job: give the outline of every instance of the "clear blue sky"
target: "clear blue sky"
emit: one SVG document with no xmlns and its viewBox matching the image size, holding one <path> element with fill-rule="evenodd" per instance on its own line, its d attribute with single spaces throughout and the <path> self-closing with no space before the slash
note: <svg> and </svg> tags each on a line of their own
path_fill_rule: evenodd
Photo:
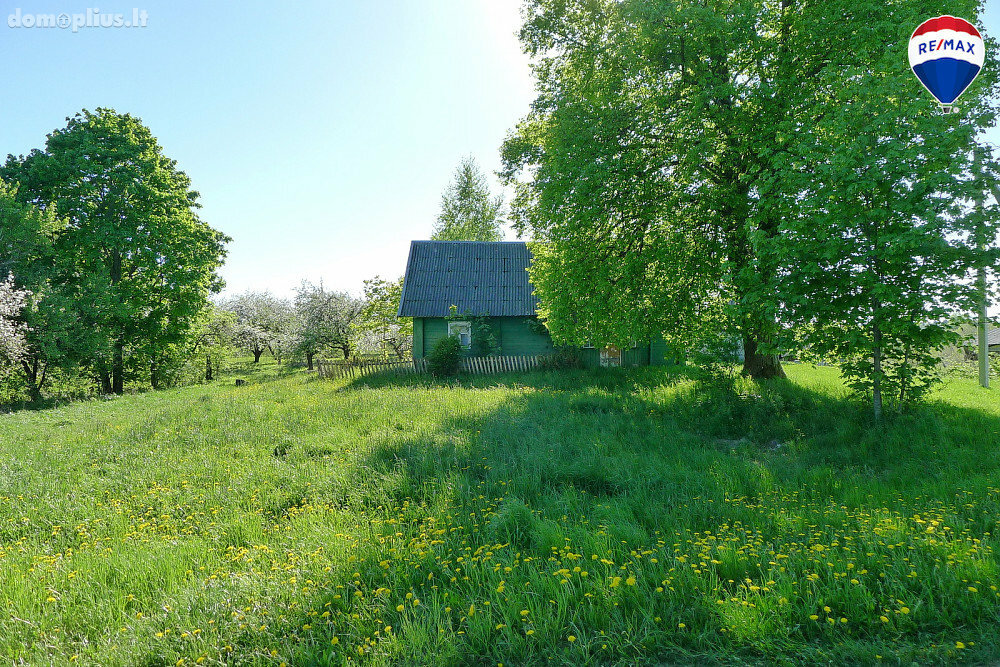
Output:
<svg viewBox="0 0 1000 667">
<path fill-rule="evenodd" d="M 65 117 L 83 108 L 109 107 L 141 117 L 202 194 L 202 218 L 234 238 L 223 273 L 230 291 L 266 288 L 285 295 L 302 279 L 323 280 L 332 287 L 359 291 L 362 280 L 377 274 L 396 278 L 403 273 L 410 239 L 429 237 L 442 193 L 461 157 L 472 154 L 490 175 L 500 166 L 499 147 L 505 135 L 526 112 L 533 97 L 528 63 L 518 47 L 519 3 L 515 0 L 312 0 L 291 3 L 242 0 L 238 3 L 134 0 L 124 5 L 104 2 L 0 0 L 0 157 L 42 146 L 46 133 L 65 124 Z M 82 13 L 96 5 L 101 11 L 131 14 L 133 5 L 148 11 L 148 27 L 136 29 L 10 29 L 6 18 L 19 6 L 26 12 Z"/>
<path fill-rule="evenodd" d="M 237 3 L 155 0 L 116 5 L 78 0 L 0 0 L 0 155 L 24 153 L 43 144 L 46 133 L 65 124 L 65 117 L 83 108 L 109 107 L 141 117 L 202 193 L 203 219 L 234 238 L 224 272 L 229 291 L 265 288 L 286 296 L 301 279 L 323 280 L 331 287 L 358 291 L 362 280 L 377 274 L 394 278 L 403 272 L 409 240 L 429 236 L 443 190 L 460 158 L 471 153 L 490 174 L 499 167 L 499 145 L 534 98 L 528 63 L 517 42 L 519 0 L 307 0 L 286 3 L 243 0 Z M 23 12 L 82 13 L 95 5 L 103 12 L 131 13 L 134 6 L 148 13 L 147 28 L 79 30 L 8 28 L 7 17 L 19 6 Z M 992 0 L 979 26 L 994 36 L 1000 34 L 1000 0 Z M 1000 144 L 1000 132 L 993 130 L 991 139 Z"/>
</svg>

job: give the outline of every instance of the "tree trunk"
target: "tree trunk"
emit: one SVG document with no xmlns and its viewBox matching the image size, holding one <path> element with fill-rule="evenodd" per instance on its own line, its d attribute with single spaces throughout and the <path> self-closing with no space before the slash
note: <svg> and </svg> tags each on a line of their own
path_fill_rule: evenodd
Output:
<svg viewBox="0 0 1000 667">
<path fill-rule="evenodd" d="M 881 351 L 882 334 L 877 318 L 873 323 L 873 410 L 875 421 L 880 422 L 882 418 L 883 407 L 882 394 L 882 358 Z"/>
<path fill-rule="evenodd" d="M 33 357 L 30 364 L 27 360 L 21 360 L 22 369 L 24 373 L 30 400 L 36 402 L 41 400 L 41 390 L 44 383 L 44 371 L 42 371 L 41 380 L 39 374 L 39 361 L 37 357 Z"/>
<path fill-rule="evenodd" d="M 113 355 L 112 372 L 112 393 L 119 395 L 124 394 L 124 360 L 123 343 L 119 341 L 115 343 Z"/>
<path fill-rule="evenodd" d="M 979 294 L 977 333 L 978 343 L 979 382 L 982 388 L 989 388 L 990 365 L 988 339 L 988 296 L 986 276 L 986 270 L 983 266 L 978 268 L 977 283 Z"/>
<path fill-rule="evenodd" d="M 158 370 L 156 362 L 152 361 L 150 364 L 150 384 L 152 389 L 155 390 L 159 389 L 160 385 Z"/>
<path fill-rule="evenodd" d="M 108 395 L 112 393 L 112 381 L 111 376 L 107 369 L 102 362 L 98 370 L 98 374 L 101 385 L 101 390 L 103 395 Z"/>
<path fill-rule="evenodd" d="M 211 354 L 206 354 L 205 381 L 213 381 L 213 371 L 211 358 Z"/>
<path fill-rule="evenodd" d="M 254 364 L 259 363 L 259 361 L 263 353 L 263 349 L 255 349 L 253 353 L 254 355 Z"/>
<path fill-rule="evenodd" d="M 757 338 L 749 334 L 744 334 L 743 340 L 744 352 L 744 361 L 742 373 L 756 380 L 774 378 L 783 378 L 787 377 L 777 354 L 763 354 L 758 351 L 759 347 Z"/>
<path fill-rule="evenodd" d="M 306 352 L 307 362 L 307 371 L 314 371 L 313 357 L 314 359 L 314 353 L 310 352 Z"/>
</svg>

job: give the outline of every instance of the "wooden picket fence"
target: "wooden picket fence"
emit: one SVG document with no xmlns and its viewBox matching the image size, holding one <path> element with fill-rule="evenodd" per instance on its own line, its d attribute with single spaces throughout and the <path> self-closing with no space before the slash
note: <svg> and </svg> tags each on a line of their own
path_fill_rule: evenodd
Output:
<svg viewBox="0 0 1000 667">
<path fill-rule="evenodd" d="M 542 363 L 545 355 L 501 356 L 477 357 L 464 357 L 460 363 L 460 371 L 475 374 L 489 374 L 507 372 L 527 371 L 538 368 Z"/>
<path fill-rule="evenodd" d="M 393 375 L 413 375 L 427 372 L 427 359 L 417 359 L 419 360 L 399 361 L 367 360 L 358 362 L 328 361 L 320 360 L 316 362 L 317 372 L 320 378 L 335 379 L 345 378 L 354 379 L 378 374 Z"/>
<path fill-rule="evenodd" d="M 353 379 L 379 374 L 390 375 L 414 375 L 428 372 L 428 359 L 417 359 L 410 361 L 394 361 L 368 360 L 356 362 L 332 361 L 317 360 L 316 365 L 319 378 L 338 379 L 342 378 Z M 461 372 L 472 374 L 486 374 L 527 371 L 539 368 L 545 359 L 545 355 L 525 355 L 519 356 L 463 357 L 460 363 Z"/>
</svg>

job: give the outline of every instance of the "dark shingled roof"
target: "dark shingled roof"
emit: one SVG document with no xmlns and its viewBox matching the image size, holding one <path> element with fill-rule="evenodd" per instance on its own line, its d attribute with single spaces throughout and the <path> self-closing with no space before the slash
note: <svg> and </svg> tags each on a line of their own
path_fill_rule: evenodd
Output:
<svg viewBox="0 0 1000 667">
<path fill-rule="evenodd" d="M 534 295 L 527 271 L 532 256 L 524 242 L 412 241 L 410 250 L 401 302 L 398 313 L 402 317 L 447 317 L 450 313 L 450 307 L 454 304 L 459 314 L 487 315 L 497 317 L 534 316 L 536 312 L 537 300 Z"/>
</svg>

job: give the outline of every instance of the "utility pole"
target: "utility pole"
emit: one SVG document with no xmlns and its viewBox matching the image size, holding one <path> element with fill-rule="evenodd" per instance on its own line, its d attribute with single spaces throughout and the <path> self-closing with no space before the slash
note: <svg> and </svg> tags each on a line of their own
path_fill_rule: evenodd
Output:
<svg viewBox="0 0 1000 667">
<path fill-rule="evenodd" d="M 988 345 L 988 330 L 987 307 L 988 303 L 987 290 L 986 270 L 985 266 L 980 266 L 978 271 L 979 306 L 978 311 L 978 347 L 979 377 L 980 385 L 984 388 L 989 388 L 989 379 L 990 365 Z"/>
<path fill-rule="evenodd" d="M 985 260 L 979 259 L 977 271 L 977 323 L 979 382 L 982 388 L 989 388 L 989 376 L 990 366 L 988 352 L 988 328 L 987 311 L 988 303 L 987 280 L 987 269 Z M 973 151 L 973 160 L 978 166 L 976 187 L 975 214 L 978 218 L 975 230 L 975 242 L 977 251 L 981 255 L 986 249 L 987 242 L 985 204 L 986 193 L 995 189 L 988 182 L 992 170 L 987 167 L 987 161 L 984 156 L 985 148 L 978 145 Z"/>
</svg>

